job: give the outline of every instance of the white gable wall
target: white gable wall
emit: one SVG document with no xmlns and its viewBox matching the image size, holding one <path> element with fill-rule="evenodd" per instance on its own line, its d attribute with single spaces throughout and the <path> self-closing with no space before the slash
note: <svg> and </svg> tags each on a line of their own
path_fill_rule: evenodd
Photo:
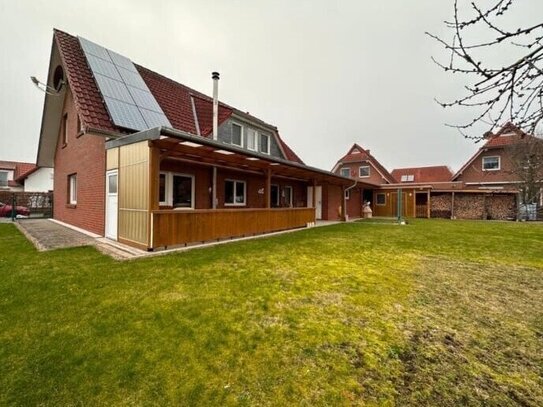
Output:
<svg viewBox="0 0 543 407">
<path fill-rule="evenodd" d="M 53 176 L 54 172 L 53 168 L 41 167 L 26 178 L 24 182 L 24 192 L 45 192 L 53 190 Z"/>
</svg>

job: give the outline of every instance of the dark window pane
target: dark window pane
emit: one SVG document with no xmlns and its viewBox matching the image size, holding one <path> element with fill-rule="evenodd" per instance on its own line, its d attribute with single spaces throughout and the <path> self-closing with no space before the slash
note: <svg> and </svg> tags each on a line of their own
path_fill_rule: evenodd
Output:
<svg viewBox="0 0 543 407">
<path fill-rule="evenodd" d="M 229 204 L 233 204 L 234 202 L 234 182 L 232 181 L 225 181 L 225 203 Z"/>
<path fill-rule="evenodd" d="M 116 194 L 117 192 L 117 174 L 113 174 L 108 176 L 108 185 L 109 191 L 107 191 L 111 194 Z"/>
<path fill-rule="evenodd" d="M 160 174 L 159 177 L 159 202 L 165 202 L 166 200 L 166 174 Z"/>
<path fill-rule="evenodd" d="M 245 203 L 245 184 L 241 182 L 237 182 L 236 185 L 236 203 Z"/>
<path fill-rule="evenodd" d="M 184 207 L 192 207 L 192 178 L 190 177 L 173 175 L 173 206 L 177 208 Z"/>
<path fill-rule="evenodd" d="M 274 185 L 272 185 L 271 188 L 271 207 L 278 207 L 279 205 L 279 190 L 278 186 Z"/>
<path fill-rule="evenodd" d="M 242 130 L 241 126 L 234 124 L 232 124 L 232 144 L 234 144 L 240 146 L 242 145 Z"/>
<path fill-rule="evenodd" d="M 269 153 L 269 136 L 262 134 L 260 136 L 260 152 L 267 153 Z"/>
<path fill-rule="evenodd" d="M 385 194 L 377 194 L 376 199 L 377 200 L 376 204 L 379 205 L 385 205 L 386 201 L 386 197 Z"/>
</svg>

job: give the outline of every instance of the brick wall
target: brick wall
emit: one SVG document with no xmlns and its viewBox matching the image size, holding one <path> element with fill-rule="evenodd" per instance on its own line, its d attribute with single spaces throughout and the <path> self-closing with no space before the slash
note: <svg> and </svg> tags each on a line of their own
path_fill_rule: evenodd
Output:
<svg viewBox="0 0 543 407">
<path fill-rule="evenodd" d="M 481 182 L 507 182 L 516 181 L 520 178 L 514 173 L 513 164 L 511 160 L 511 152 L 504 148 L 493 148 L 486 151 L 482 151 L 477 157 L 463 172 L 457 179 L 466 183 Z M 482 163 L 483 157 L 494 157 L 496 156 L 500 157 L 500 170 L 490 171 L 482 171 Z"/>
<path fill-rule="evenodd" d="M 385 183 L 386 182 L 376 169 L 371 162 L 367 161 L 351 163 L 340 164 L 335 172 L 336 174 L 341 175 L 342 168 L 349 168 L 351 178 L 370 183 L 377 184 Z M 359 176 L 359 168 L 362 166 L 370 166 L 370 176 L 361 178 Z"/>
<path fill-rule="evenodd" d="M 67 113 L 67 120 L 68 138 L 65 146 L 60 136 L 57 145 L 55 157 L 54 186 L 54 218 L 100 235 L 104 235 L 105 211 L 105 157 L 104 138 L 100 136 L 90 135 L 79 136 L 78 120 L 71 92 L 67 89 L 63 115 Z M 77 174 L 77 205 L 70 205 L 68 198 L 68 178 L 69 174 Z"/>
</svg>

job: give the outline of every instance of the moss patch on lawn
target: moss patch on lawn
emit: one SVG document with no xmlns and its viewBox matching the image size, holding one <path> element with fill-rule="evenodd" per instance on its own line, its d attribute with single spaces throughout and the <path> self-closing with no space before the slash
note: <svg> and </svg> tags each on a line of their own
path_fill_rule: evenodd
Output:
<svg viewBox="0 0 543 407">
<path fill-rule="evenodd" d="M 541 347 L 543 335 L 543 229 L 541 225 L 483 222 L 416 221 L 404 226 L 351 223 L 311 229 L 295 233 L 128 262 L 117 262 L 88 247 L 38 253 L 10 224 L 0 226 L 0 404 L 19 405 L 127 404 L 174 405 L 418 405 L 543 404 Z"/>
</svg>

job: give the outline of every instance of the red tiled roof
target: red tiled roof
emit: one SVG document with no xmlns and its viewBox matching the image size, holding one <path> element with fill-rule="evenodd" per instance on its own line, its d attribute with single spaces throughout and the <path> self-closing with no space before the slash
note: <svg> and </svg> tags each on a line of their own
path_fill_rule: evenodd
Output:
<svg viewBox="0 0 543 407">
<path fill-rule="evenodd" d="M 63 64 L 65 68 L 67 79 L 72 91 L 77 109 L 83 126 L 108 131 L 117 131 L 111 120 L 82 50 L 78 38 L 58 30 L 54 30 L 54 34 Z"/>
<path fill-rule="evenodd" d="M 18 182 L 25 179 L 29 175 L 38 169 L 37 165 L 30 163 L 18 163 L 14 175 L 14 180 Z"/>
<path fill-rule="evenodd" d="M 139 65 L 135 65 L 137 69 L 170 122 L 174 128 L 197 135 L 195 120 L 195 110 L 200 130 L 200 136 L 209 137 L 212 133 L 212 98 L 166 77 Z M 74 95 L 74 99 L 82 121 L 83 126 L 102 130 L 124 132 L 124 130 L 116 127 L 111 120 L 80 45 L 78 38 L 59 30 L 55 30 L 55 37 L 66 72 L 68 81 Z M 250 117 L 256 121 L 264 123 L 260 120 L 237 110 L 223 103 L 219 103 L 219 125 L 228 119 L 234 111 Z M 277 135 L 278 140 L 282 147 L 288 160 L 295 161 L 303 164 L 302 160 L 287 146 L 281 138 Z"/>
<path fill-rule="evenodd" d="M 403 175 L 413 175 L 414 177 L 413 181 L 402 181 L 408 183 L 420 183 L 443 182 L 451 181 L 453 174 L 448 166 L 429 166 L 427 167 L 418 167 L 394 169 L 392 172 L 393 177 L 399 182 L 402 182 L 401 179 Z"/>
<path fill-rule="evenodd" d="M 19 186 L 21 181 L 25 179 L 30 174 L 38 169 L 36 164 L 24 162 L 6 161 L 0 161 L 0 169 L 14 170 L 13 180 L 8 181 L 8 185 L 12 187 Z"/>
</svg>

